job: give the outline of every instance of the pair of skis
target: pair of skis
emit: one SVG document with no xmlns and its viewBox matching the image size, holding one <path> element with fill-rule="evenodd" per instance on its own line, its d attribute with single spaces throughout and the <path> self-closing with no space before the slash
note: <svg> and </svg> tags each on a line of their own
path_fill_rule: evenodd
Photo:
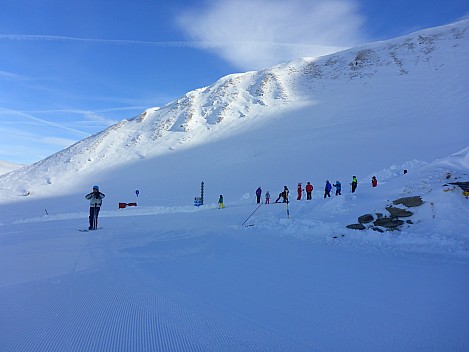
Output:
<svg viewBox="0 0 469 352">
<path fill-rule="evenodd" d="M 96 227 L 98 228 L 88 229 L 81 229 L 78 231 L 83 232 L 87 232 L 94 231 L 102 229 L 102 227 Z"/>
</svg>

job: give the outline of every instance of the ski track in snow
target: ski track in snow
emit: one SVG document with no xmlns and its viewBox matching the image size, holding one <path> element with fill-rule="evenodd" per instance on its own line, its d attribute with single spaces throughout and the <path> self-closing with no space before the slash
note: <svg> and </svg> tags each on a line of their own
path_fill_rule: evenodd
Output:
<svg viewBox="0 0 469 352">
<path fill-rule="evenodd" d="M 440 351 L 443 347 L 462 352 L 469 341 L 461 338 L 468 323 L 467 286 L 462 278 L 467 274 L 467 259 L 453 254 L 435 256 L 431 252 L 415 253 L 412 248 L 393 241 L 384 246 L 362 234 L 347 231 L 344 238 L 332 239 L 331 231 L 337 233 L 338 225 L 307 218 L 324 207 L 338 215 L 342 212 L 341 203 L 356 200 L 355 196 L 349 196 L 324 200 L 313 196 L 313 201 L 290 202 L 292 218 L 287 219 L 285 204 L 262 205 L 248 222 L 254 226 L 239 226 L 257 205 L 235 205 L 222 210 L 198 208 L 190 213 L 183 208 L 158 208 L 157 214 L 149 215 L 150 209 L 132 210 L 133 215 L 102 217 L 102 230 L 83 233 L 75 230 L 86 220 L 79 217 L 67 216 L 49 221 L 39 218 L 26 220 L 4 228 L 0 240 L 0 255 L 3 261 L 0 284 L 0 349 L 8 351 L 239 351 L 410 350 Z"/>
<path fill-rule="evenodd" d="M 113 239 L 104 230 L 90 234 L 89 240 L 79 252 L 69 274 L 48 280 L 20 285 L 14 290 L 15 295 L 10 295 L 8 287 L 0 289 L 2 308 L 2 323 L 5 327 L 0 334 L 2 350 L 27 351 L 103 351 L 143 351 L 147 350 L 164 351 L 262 350 L 263 346 L 272 346 L 273 350 L 284 350 L 301 351 L 306 349 L 296 348 L 295 344 L 287 343 L 280 337 L 229 312 L 230 317 L 223 324 L 217 325 L 204 316 L 214 310 L 210 303 L 201 299 L 199 308 L 191 301 L 186 303 L 184 297 L 190 294 L 187 289 L 169 286 L 139 268 L 146 260 L 141 258 L 147 254 L 151 263 L 158 262 L 160 258 L 172 260 L 179 258 L 172 256 L 168 257 L 163 253 L 155 255 L 148 252 L 136 251 L 137 255 L 129 255 L 136 249 L 130 248 L 121 253 L 115 248 L 108 253 L 102 249 L 113 247 Z M 186 240 L 180 234 L 171 233 L 162 235 L 156 242 Z M 78 271 L 82 261 L 101 264 L 96 268 Z M 21 338 L 14 332 L 23 331 Z M 182 297 L 182 302 L 175 298 Z M 170 271 L 169 276 L 176 274 Z"/>
</svg>

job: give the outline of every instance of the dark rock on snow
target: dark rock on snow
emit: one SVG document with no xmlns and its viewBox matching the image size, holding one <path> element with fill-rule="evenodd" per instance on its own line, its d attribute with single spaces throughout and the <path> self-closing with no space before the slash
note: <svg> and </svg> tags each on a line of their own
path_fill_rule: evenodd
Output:
<svg viewBox="0 0 469 352">
<path fill-rule="evenodd" d="M 367 214 L 363 215 L 358 218 L 358 222 L 361 224 L 364 224 L 372 222 L 374 219 L 372 215 L 370 214 Z"/>
<path fill-rule="evenodd" d="M 355 224 L 347 225 L 346 227 L 350 229 L 360 230 L 364 230 L 366 228 L 363 224 L 359 223 L 360 224 Z"/>
<path fill-rule="evenodd" d="M 345 226 L 350 229 L 363 230 L 367 228 L 363 225 L 373 222 L 374 227 L 371 227 L 374 231 L 385 232 L 381 227 L 389 231 L 399 230 L 399 227 L 403 225 L 404 221 L 397 218 L 410 217 L 414 213 L 408 210 L 391 206 L 384 208 L 390 213 L 390 217 L 383 217 L 383 213 L 376 213 L 377 218 L 374 222 L 374 216 L 370 214 L 364 214 L 358 218 L 358 224 L 352 224 Z M 414 207 L 422 205 L 424 200 L 419 196 L 414 196 L 412 197 L 407 197 L 398 199 L 392 202 L 395 205 L 403 205 L 406 207 Z M 412 220 L 407 220 L 406 224 L 413 224 Z"/>
<path fill-rule="evenodd" d="M 413 215 L 413 213 L 407 210 L 393 207 L 386 207 L 385 209 L 391 214 L 391 218 L 405 217 L 409 217 Z"/>
<path fill-rule="evenodd" d="M 419 196 L 414 196 L 412 197 L 407 197 L 398 199 L 394 201 L 393 202 L 394 205 L 398 205 L 401 204 L 407 207 L 414 207 L 419 206 L 423 204 L 423 201 L 421 197 Z"/>
<path fill-rule="evenodd" d="M 400 226 L 404 224 L 404 221 L 396 219 L 390 218 L 381 218 L 383 219 L 378 219 L 372 223 L 376 226 L 384 227 L 388 229 L 395 229 Z"/>
</svg>

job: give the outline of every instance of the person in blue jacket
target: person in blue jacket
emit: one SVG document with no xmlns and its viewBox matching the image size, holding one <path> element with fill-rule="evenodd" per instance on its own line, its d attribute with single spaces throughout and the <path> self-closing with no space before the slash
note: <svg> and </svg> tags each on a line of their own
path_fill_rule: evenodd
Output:
<svg viewBox="0 0 469 352">
<path fill-rule="evenodd" d="M 331 197 L 330 192 L 332 190 L 332 186 L 329 181 L 330 180 L 326 180 L 325 190 L 324 197 L 324 198 L 329 197 Z"/>
<path fill-rule="evenodd" d="M 258 187 L 256 191 L 257 203 L 258 205 L 261 201 L 262 190 L 261 187 Z"/>
<path fill-rule="evenodd" d="M 337 179 L 336 182 L 333 186 L 336 188 L 336 192 L 335 194 L 336 196 L 341 195 L 341 184 Z"/>
</svg>

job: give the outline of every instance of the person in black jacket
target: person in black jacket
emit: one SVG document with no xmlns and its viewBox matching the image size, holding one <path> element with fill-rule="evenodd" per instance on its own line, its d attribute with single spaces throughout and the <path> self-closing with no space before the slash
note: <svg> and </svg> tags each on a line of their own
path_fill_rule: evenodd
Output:
<svg viewBox="0 0 469 352">
<path fill-rule="evenodd" d="M 330 193 L 332 189 L 332 186 L 330 182 L 328 181 L 330 180 L 326 180 L 325 189 L 324 198 L 329 197 L 331 197 Z"/>
<path fill-rule="evenodd" d="M 353 176 L 351 185 L 352 187 L 351 192 L 354 193 L 357 187 L 357 183 L 358 184 L 356 176 Z"/>
<path fill-rule="evenodd" d="M 100 208 L 102 204 L 102 200 L 105 196 L 104 194 L 99 191 L 99 187 L 97 186 L 93 186 L 93 192 L 90 193 L 85 196 L 86 199 L 90 200 L 90 205 L 89 226 L 88 230 L 93 230 L 97 229 L 97 222 L 100 209 Z"/>
</svg>

